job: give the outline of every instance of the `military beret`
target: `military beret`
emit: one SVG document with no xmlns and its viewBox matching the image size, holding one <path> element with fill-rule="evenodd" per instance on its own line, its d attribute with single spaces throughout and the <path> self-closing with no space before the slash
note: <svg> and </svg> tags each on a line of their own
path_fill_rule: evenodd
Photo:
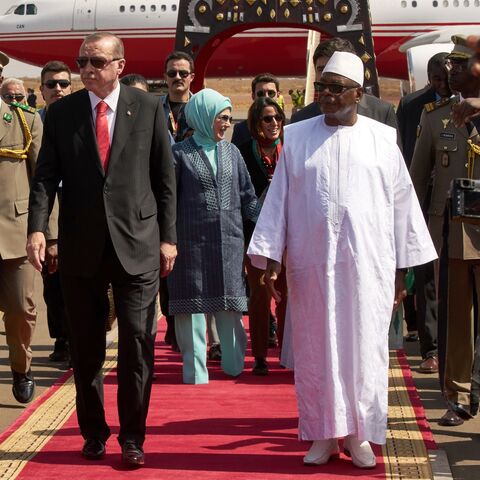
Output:
<svg viewBox="0 0 480 480">
<path fill-rule="evenodd" d="M 2 52 L 0 50 L 0 69 L 2 69 L 8 64 L 10 60 L 8 56 Z"/>
<path fill-rule="evenodd" d="M 474 55 L 474 51 L 470 48 L 467 41 L 467 37 L 462 35 L 454 35 L 450 38 L 454 44 L 454 48 L 450 54 L 448 54 L 447 58 L 451 59 L 466 60 L 470 59 Z"/>
</svg>

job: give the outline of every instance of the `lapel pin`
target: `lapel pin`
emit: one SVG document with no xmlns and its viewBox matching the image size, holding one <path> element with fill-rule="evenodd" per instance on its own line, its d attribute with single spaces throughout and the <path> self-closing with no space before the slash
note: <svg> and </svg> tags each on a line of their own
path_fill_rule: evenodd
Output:
<svg viewBox="0 0 480 480">
<path fill-rule="evenodd" d="M 446 129 L 450 121 L 450 119 L 448 118 L 444 119 L 442 119 L 443 127 L 445 129 Z"/>
<path fill-rule="evenodd" d="M 3 120 L 8 123 L 11 123 L 12 119 L 12 114 L 7 112 L 3 114 Z"/>
<path fill-rule="evenodd" d="M 126 116 L 131 116 L 132 115 L 130 110 L 127 110 L 126 114 L 128 115 Z"/>
</svg>

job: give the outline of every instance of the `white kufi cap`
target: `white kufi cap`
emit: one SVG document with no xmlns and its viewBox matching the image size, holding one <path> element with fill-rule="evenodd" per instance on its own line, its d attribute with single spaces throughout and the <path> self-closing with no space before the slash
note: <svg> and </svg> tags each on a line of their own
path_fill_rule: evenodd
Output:
<svg viewBox="0 0 480 480">
<path fill-rule="evenodd" d="M 348 52 L 336 51 L 332 56 L 324 68 L 322 73 L 326 73 L 328 72 L 340 75 L 350 79 L 362 86 L 364 82 L 364 66 L 362 60 L 356 55 Z"/>
</svg>

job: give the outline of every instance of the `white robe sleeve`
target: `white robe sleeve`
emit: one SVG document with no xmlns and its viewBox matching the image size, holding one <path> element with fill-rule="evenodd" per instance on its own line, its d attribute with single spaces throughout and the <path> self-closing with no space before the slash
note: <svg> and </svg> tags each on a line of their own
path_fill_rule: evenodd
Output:
<svg viewBox="0 0 480 480">
<path fill-rule="evenodd" d="M 279 158 L 272 181 L 267 194 L 251 240 L 248 248 L 247 253 L 251 259 L 252 263 L 256 268 L 266 269 L 267 258 L 281 262 L 286 245 L 287 227 L 288 178 L 284 147 Z"/>
<path fill-rule="evenodd" d="M 410 177 L 403 158 L 399 149 L 397 148 L 398 159 L 396 171 L 394 179 L 394 226 L 396 257 L 396 264 L 397 268 L 405 268 L 424 264 L 437 258 L 437 254 L 430 235 Z"/>
</svg>

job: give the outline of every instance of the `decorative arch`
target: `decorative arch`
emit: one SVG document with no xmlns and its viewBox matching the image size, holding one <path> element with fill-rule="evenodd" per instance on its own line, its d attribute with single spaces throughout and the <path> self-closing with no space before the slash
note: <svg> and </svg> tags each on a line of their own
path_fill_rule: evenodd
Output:
<svg viewBox="0 0 480 480">
<path fill-rule="evenodd" d="M 176 49 L 187 52 L 194 58 L 196 75 L 192 88 L 194 92 L 203 87 L 208 60 L 218 46 L 233 35 L 245 30 L 262 27 L 280 27 L 316 30 L 329 37 L 339 36 L 350 40 L 365 65 L 365 87 L 367 91 L 378 95 L 378 74 L 376 70 L 368 0 L 180 0 L 177 24 Z"/>
</svg>

